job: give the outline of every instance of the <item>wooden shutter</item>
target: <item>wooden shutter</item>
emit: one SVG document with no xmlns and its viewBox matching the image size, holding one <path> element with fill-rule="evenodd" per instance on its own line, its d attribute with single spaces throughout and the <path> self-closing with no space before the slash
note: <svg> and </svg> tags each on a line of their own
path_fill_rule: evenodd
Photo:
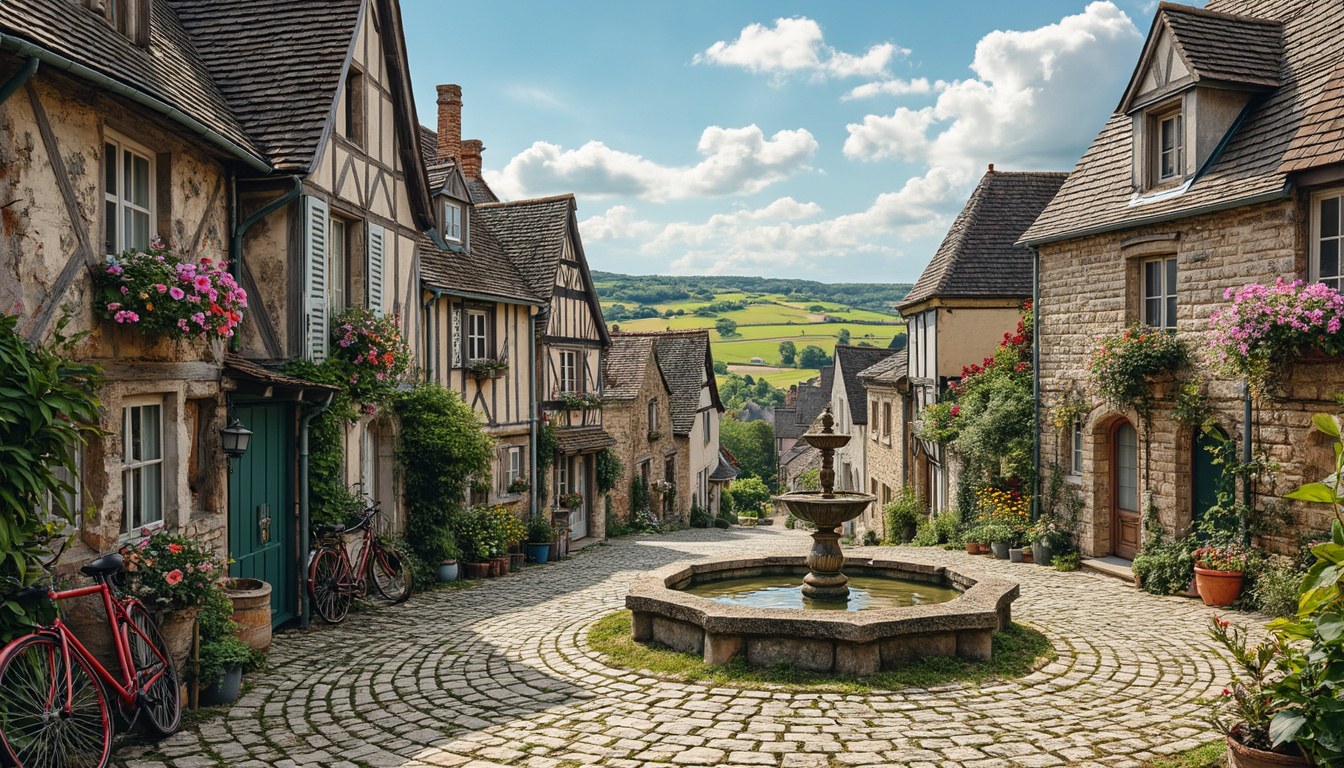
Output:
<svg viewBox="0 0 1344 768">
<path fill-rule="evenodd" d="M 368 308 L 376 314 L 382 314 L 384 309 L 383 301 L 384 271 L 386 248 L 386 238 L 385 229 L 381 226 L 370 222 L 367 226 L 368 235 L 367 240 L 367 298 Z"/>
<path fill-rule="evenodd" d="M 319 198 L 308 196 L 305 200 L 305 284 L 307 335 L 307 358 L 318 363 L 326 358 L 329 338 L 327 268 L 329 245 L 328 231 L 329 211 L 327 203 Z"/>
<path fill-rule="evenodd" d="M 464 319 L 462 305 L 455 303 L 451 305 L 451 333 L 452 355 L 452 367 L 456 369 L 463 368 L 465 355 L 463 348 Z"/>
</svg>

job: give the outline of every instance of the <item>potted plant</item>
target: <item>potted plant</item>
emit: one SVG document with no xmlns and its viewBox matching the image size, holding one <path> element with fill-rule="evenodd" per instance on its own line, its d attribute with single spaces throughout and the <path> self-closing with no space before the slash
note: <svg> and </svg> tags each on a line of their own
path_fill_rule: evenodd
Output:
<svg viewBox="0 0 1344 768">
<path fill-rule="evenodd" d="M 527 550 L 530 557 L 538 564 L 545 564 L 549 558 L 551 545 L 555 537 L 555 530 L 544 514 L 535 514 L 527 521 Z"/>
<path fill-rule="evenodd" d="M 492 379 L 501 377 L 507 372 L 509 365 L 507 360 L 491 358 L 480 358 L 472 361 L 468 364 L 468 370 L 473 377 L 479 379 Z"/>
<path fill-rule="evenodd" d="M 520 495 L 528 493 L 531 489 L 531 485 L 527 478 L 520 476 L 510 482 L 506 490 L 509 495 Z"/>
<path fill-rule="evenodd" d="M 1216 607 L 1231 605 L 1241 594 L 1248 558 L 1245 548 L 1238 544 L 1203 546 L 1193 552 L 1196 589 L 1206 605 Z"/>
<path fill-rule="evenodd" d="M 967 554 L 978 555 L 980 552 L 980 543 L 983 539 L 983 524 L 975 524 L 967 529 L 964 535 L 965 539 L 965 546 Z"/>
<path fill-rule="evenodd" d="M 158 238 L 146 252 L 125 251 L 121 256 L 108 256 L 105 267 L 94 270 L 95 308 L 101 315 L 120 326 L 137 328 L 144 336 L 166 336 L 172 338 L 224 339 L 233 336 L 247 305 L 246 293 L 236 283 L 227 268 L 227 262 L 204 257 L 198 260 L 192 260 L 169 253 Z"/>
<path fill-rule="evenodd" d="M 233 612 L 232 602 L 222 590 L 215 590 L 206 599 L 199 612 L 199 664 L 195 672 L 200 691 L 200 700 L 203 705 L 210 706 L 232 702 L 239 697 L 242 672 L 261 666 L 261 654 L 243 643 L 236 635 L 238 625 L 230 618 Z"/>
<path fill-rule="evenodd" d="M 439 582 L 450 582 L 455 581 L 459 578 L 460 568 L 458 562 L 459 552 L 457 544 L 453 537 L 449 537 L 445 545 L 444 557 L 440 562 L 436 570 L 436 576 Z"/>
<path fill-rule="evenodd" d="M 989 523 L 984 526 L 983 535 L 990 540 L 993 553 L 996 558 L 1005 560 L 1010 558 L 1010 549 L 1016 537 L 1012 527 L 1005 523 Z"/>
<path fill-rule="evenodd" d="M 490 576 L 491 537 L 492 533 L 488 522 L 478 510 L 468 510 L 460 515 L 454 526 L 454 532 L 460 557 L 468 579 L 479 580 Z"/>
<path fill-rule="evenodd" d="M 497 506 L 491 509 L 490 513 L 499 536 L 504 555 L 508 560 L 507 566 L 503 572 L 507 573 L 521 569 L 525 555 L 520 552 L 514 552 L 527 538 L 528 533 L 526 524 L 519 516 L 509 509 Z"/>
<path fill-rule="evenodd" d="M 1281 696 L 1285 675 L 1275 671 L 1281 662 L 1299 652 L 1287 647 L 1278 635 L 1249 649 L 1245 631 L 1216 616 L 1210 619 L 1212 637 L 1228 650 L 1233 659 L 1234 667 L 1231 683 L 1215 698 L 1206 702 L 1210 705 L 1209 722 L 1225 735 L 1230 765 L 1234 768 L 1291 768 L 1311 765 L 1296 743 L 1278 741 L 1274 721 L 1285 708 L 1286 702 Z"/>
<path fill-rule="evenodd" d="M 1026 532 L 1031 545 L 1034 562 L 1045 566 L 1052 565 L 1056 553 L 1062 553 L 1068 546 L 1068 536 L 1060 522 L 1051 516 L 1047 515 L 1037 520 Z"/>
<path fill-rule="evenodd" d="M 122 549 L 126 579 L 125 593 L 141 600 L 157 621 L 169 654 L 180 669 L 184 667 L 192 644 L 193 626 L 200 608 L 209 597 L 217 592 L 215 582 L 222 572 L 211 552 L 198 542 L 184 537 L 157 532 L 134 545 L 128 545 Z"/>
<path fill-rule="evenodd" d="M 583 494 L 579 493 L 569 493 L 559 496 L 559 504 L 561 508 L 568 510 L 575 510 L 581 508 L 584 500 Z"/>
<path fill-rule="evenodd" d="M 225 581 L 222 588 L 232 605 L 232 619 L 237 626 L 235 634 L 243 643 L 264 655 L 269 652 L 272 636 L 271 607 L 272 586 L 267 582 L 258 579 L 244 578 L 232 578 Z"/>
</svg>

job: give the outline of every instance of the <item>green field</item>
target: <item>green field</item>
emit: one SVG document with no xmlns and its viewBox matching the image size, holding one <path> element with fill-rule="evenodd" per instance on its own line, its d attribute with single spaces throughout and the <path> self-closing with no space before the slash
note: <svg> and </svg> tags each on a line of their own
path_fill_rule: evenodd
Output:
<svg viewBox="0 0 1344 768">
<path fill-rule="evenodd" d="M 813 369 L 781 368 L 755 365 L 729 365 L 729 371 L 740 376 L 751 375 L 755 380 L 764 379 L 774 386 L 783 389 L 787 389 L 794 384 L 819 376 L 820 370 Z M 721 376 L 717 378 L 721 381 L 725 378 Z"/>
</svg>

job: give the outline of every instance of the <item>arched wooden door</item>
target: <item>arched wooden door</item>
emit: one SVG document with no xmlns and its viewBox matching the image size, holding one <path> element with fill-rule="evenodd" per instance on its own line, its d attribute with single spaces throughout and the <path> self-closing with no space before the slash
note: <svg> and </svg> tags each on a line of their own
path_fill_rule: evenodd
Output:
<svg viewBox="0 0 1344 768">
<path fill-rule="evenodd" d="M 1111 441 L 1112 495 L 1111 526 L 1112 550 L 1118 557 L 1133 559 L 1141 547 L 1141 532 L 1142 528 L 1138 488 L 1138 448 L 1137 431 L 1130 422 L 1124 421 L 1115 428 Z"/>
</svg>

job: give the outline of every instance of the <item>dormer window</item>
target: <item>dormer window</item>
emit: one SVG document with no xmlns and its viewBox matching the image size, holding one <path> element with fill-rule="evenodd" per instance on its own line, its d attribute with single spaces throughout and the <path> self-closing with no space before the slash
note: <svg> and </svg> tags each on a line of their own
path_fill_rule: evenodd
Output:
<svg viewBox="0 0 1344 768">
<path fill-rule="evenodd" d="M 1157 181 L 1161 183 L 1179 178 L 1182 174 L 1184 149 L 1182 116 L 1180 112 L 1161 114 L 1153 120 L 1156 124 L 1157 174 Z"/>
<path fill-rule="evenodd" d="M 137 45 L 146 47 L 149 43 L 150 31 L 150 0 L 87 0 L 87 4 L 90 9 L 99 14 L 119 33 Z"/>
<path fill-rule="evenodd" d="M 451 200 L 444 200 L 444 238 L 450 242 L 461 244 L 465 244 L 465 208 L 462 203 Z"/>
</svg>

